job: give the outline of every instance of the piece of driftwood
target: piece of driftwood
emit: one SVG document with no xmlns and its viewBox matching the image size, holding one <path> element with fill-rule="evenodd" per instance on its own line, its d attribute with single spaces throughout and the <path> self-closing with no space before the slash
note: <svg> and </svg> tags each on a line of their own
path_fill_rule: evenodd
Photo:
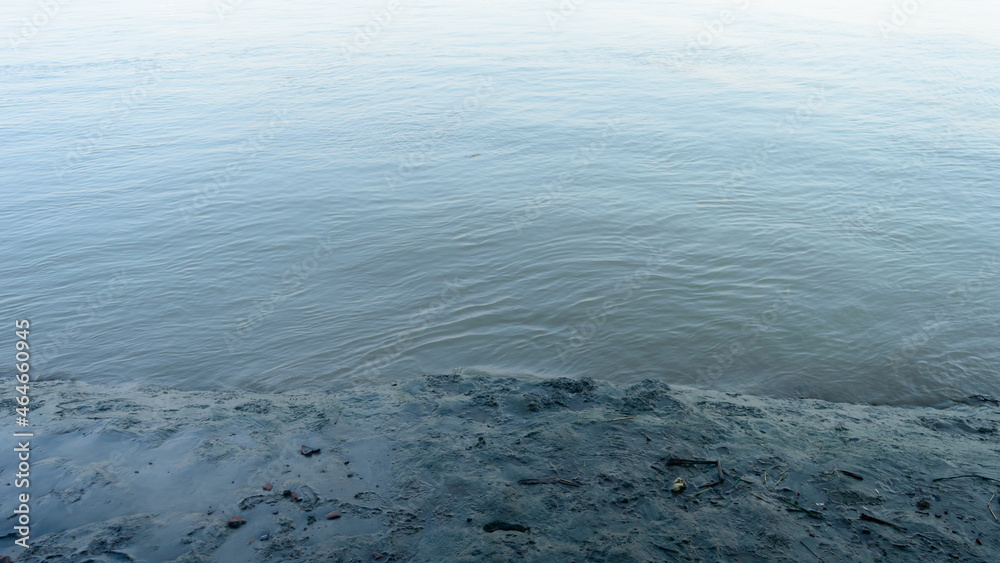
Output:
<svg viewBox="0 0 1000 563">
<path fill-rule="evenodd" d="M 842 474 L 853 478 L 859 480 L 863 481 L 864 480 L 862 476 L 856 473 L 851 472 L 846 470 L 839 469 L 835 470 Z"/>
</svg>

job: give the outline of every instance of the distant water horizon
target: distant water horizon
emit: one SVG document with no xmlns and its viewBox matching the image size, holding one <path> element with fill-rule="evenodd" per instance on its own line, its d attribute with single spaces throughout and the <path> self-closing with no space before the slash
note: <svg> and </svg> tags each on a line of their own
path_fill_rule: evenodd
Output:
<svg viewBox="0 0 1000 563">
<path fill-rule="evenodd" d="M 185 0 L 148 8 L 113 0 L 12 4 L 0 8 L 2 69 L 5 256 L 0 295 L 9 319 L 30 319 L 33 375 L 38 379 L 278 392 L 351 387 L 434 373 L 597 378 L 625 384 L 645 379 L 730 392 L 880 404 L 939 405 L 974 394 L 1000 395 L 1000 92 L 996 80 L 1000 43 L 989 27 L 1000 9 L 966 2 L 565 1 L 511 2 L 308 1 L 291 6 L 265 1 Z"/>
</svg>

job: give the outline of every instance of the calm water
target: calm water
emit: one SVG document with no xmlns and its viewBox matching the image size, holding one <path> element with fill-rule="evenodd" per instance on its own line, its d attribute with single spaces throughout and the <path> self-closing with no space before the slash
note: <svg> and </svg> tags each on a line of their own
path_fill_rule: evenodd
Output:
<svg viewBox="0 0 1000 563">
<path fill-rule="evenodd" d="M 625 382 L 649 378 L 732 391 L 865 402 L 931 404 L 976 393 L 1000 394 L 1000 118 L 1000 44 L 990 36 L 998 9 L 969 2 L 923 2 L 914 13 L 893 15 L 892 2 L 798 2 L 607 2 L 525 2 L 358 2 L 182 1 L 158 4 L 53 1 L 59 9 L 48 16 L 36 1 L 3 3 L 0 151 L 4 235 L 0 297 L 6 319 L 29 318 L 35 377 L 113 384 L 140 381 L 192 388 L 236 387 L 267 391 L 341 387 L 425 373 L 469 373 L 589 376 Z"/>
</svg>

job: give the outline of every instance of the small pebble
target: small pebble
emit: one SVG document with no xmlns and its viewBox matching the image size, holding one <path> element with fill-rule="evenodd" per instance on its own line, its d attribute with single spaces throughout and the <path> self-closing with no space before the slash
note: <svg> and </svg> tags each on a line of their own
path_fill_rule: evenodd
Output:
<svg viewBox="0 0 1000 563">
<path fill-rule="evenodd" d="M 924 499 L 917 502 L 917 508 L 921 510 L 927 510 L 930 506 L 930 502 Z"/>
<path fill-rule="evenodd" d="M 273 487 L 272 483 L 269 482 L 269 483 L 264 484 L 262 488 L 266 491 L 271 491 Z"/>
<path fill-rule="evenodd" d="M 271 534 L 267 533 L 260 536 L 260 541 L 265 541 L 269 539 Z"/>
<path fill-rule="evenodd" d="M 373 558 L 377 560 L 381 559 L 382 558 L 382 554 L 376 552 L 374 553 L 373 554 Z"/>
<path fill-rule="evenodd" d="M 247 521 L 239 517 L 234 516 L 227 521 L 227 525 L 231 528 L 235 529 L 241 527 Z"/>
<path fill-rule="evenodd" d="M 331 520 L 336 519 L 341 517 L 343 515 L 338 511 L 334 510 L 326 515 L 325 519 Z"/>
</svg>

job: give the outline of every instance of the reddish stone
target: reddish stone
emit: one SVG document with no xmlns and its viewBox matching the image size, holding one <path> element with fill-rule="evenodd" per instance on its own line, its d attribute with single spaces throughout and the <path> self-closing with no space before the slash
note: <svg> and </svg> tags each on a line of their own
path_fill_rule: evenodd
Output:
<svg viewBox="0 0 1000 563">
<path fill-rule="evenodd" d="M 264 484 L 262 488 L 266 491 L 271 491 L 273 487 L 271 482 Z"/>
<path fill-rule="evenodd" d="M 245 519 L 238 517 L 232 517 L 227 521 L 227 525 L 231 528 L 237 529 L 241 526 L 246 523 Z"/>
<path fill-rule="evenodd" d="M 329 520 L 340 518 L 343 515 L 338 511 L 335 510 L 327 514 L 325 518 Z"/>
</svg>

